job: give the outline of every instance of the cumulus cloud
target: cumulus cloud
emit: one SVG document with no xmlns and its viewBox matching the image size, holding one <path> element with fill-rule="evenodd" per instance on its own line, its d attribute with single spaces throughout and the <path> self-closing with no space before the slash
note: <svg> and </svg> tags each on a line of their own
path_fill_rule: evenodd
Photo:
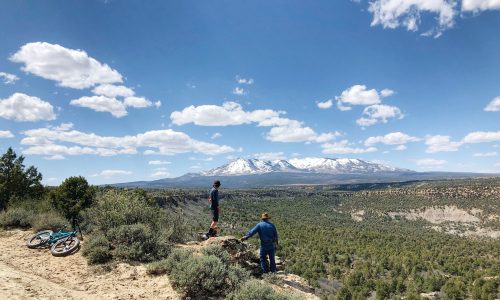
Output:
<svg viewBox="0 0 500 300">
<path fill-rule="evenodd" d="M 86 133 L 75 130 L 61 129 L 50 127 L 40 128 L 24 131 L 25 137 L 21 140 L 21 144 L 29 146 L 22 151 L 26 154 L 41 155 L 88 155 L 111 156 L 123 154 L 137 154 L 139 148 L 144 148 L 143 154 L 173 155 L 192 152 L 210 155 L 224 154 L 236 151 L 232 147 L 208 143 L 193 139 L 184 133 L 171 130 L 159 130 L 149 131 L 135 135 L 129 135 L 120 137 L 110 136 L 100 136 L 93 133 Z"/>
<path fill-rule="evenodd" d="M 105 96 L 110 98 L 121 97 L 130 97 L 135 95 L 135 92 L 131 89 L 125 86 L 121 85 L 117 86 L 118 85 L 106 84 L 101 84 L 93 89 L 92 92 L 97 95 L 100 95 Z"/>
<path fill-rule="evenodd" d="M 247 91 L 240 87 L 235 87 L 232 92 L 233 94 L 238 95 L 246 95 L 247 93 Z"/>
<path fill-rule="evenodd" d="M 51 155 L 53 156 L 44 157 L 45 160 L 63 160 L 66 158 L 62 155 Z"/>
<path fill-rule="evenodd" d="M 0 138 L 13 138 L 14 136 L 11 131 L 0 130 Z"/>
<path fill-rule="evenodd" d="M 74 99 L 70 101 L 70 104 L 76 106 L 89 108 L 94 110 L 98 112 L 107 112 L 111 113 L 114 117 L 118 118 L 126 116 L 128 114 L 124 103 L 120 101 L 115 98 L 111 98 L 104 96 L 85 96 L 78 99 Z"/>
<path fill-rule="evenodd" d="M 254 83 L 254 79 L 250 78 L 246 79 L 247 78 L 243 78 L 238 75 L 237 74 L 236 79 L 237 83 L 240 84 L 245 84 L 250 85 Z"/>
<path fill-rule="evenodd" d="M 416 165 L 422 167 L 439 167 L 447 163 L 447 161 L 445 160 L 440 160 L 429 158 L 425 158 L 427 159 L 421 159 L 416 161 Z"/>
<path fill-rule="evenodd" d="M 496 153 L 498 152 L 487 152 L 483 153 L 474 153 L 473 156 L 476 157 L 491 157 L 499 155 Z"/>
<path fill-rule="evenodd" d="M 381 98 L 390 96 L 395 92 L 391 91 L 393 90 L 385 89 L 379 92 L 377 90 L 373 89 L 368 90 L 365 85 L 355 85 L 343 91 L 340 96 L 336 96 L 337 104 L 338 108 L 343 111 L 351 110 L 353 105 L 361 105 L 365 106 L 377 104 L 381 103 Z"/>
<path fill-rule="evenodd" d="M 222 134 L 218 132 L 214 133 L 211 137 L 211 139 L 216 139 L 222 137 Z"/>
<path fill-rule="evenodd" d="M 400 27 L 404 27 L 409 31 L 417 31 L 421 23 L 421 15 L 424 13 L 430 13 L 438 15 L 437 19 L 438 23 L 435 27 L 430 28 L 426 33 L 429 35 L 439 36 L 445 30 L 453 26 L 456 13 L 455 7 L 456 3 L 454 0 L 377 0 L 370 3 L 368 10 L 373 14 L 373 18 L 371 26 L 375 26 L 380 25 L 384 28 L 388 28 L 392 29 Z"/>
<path fill-rule="evenodd" d="M 383 136 L 376 136 L 367 138 L 364 143 L 367 146 L 371 146 L 378 143 L 382 143 L 388 145 L 402 145 L 411 142 L 415 142 L 421 140 L 417 138 L 406 134 L 401 132 L 392 132 L 394 133 L 390 133 Z"/>
<path fill-rule="evenodd" d="M 363 117 L 356 120 L 356 123 L 362 127 L 366 127 L 374 125 L 381 122 L 383 123 L 387 123 L 389 119 L 394 118 L 400 119 L 404 118 L 404 115 L 398 107 L 394 106 L 387 105 L 381 104 L 377 104 L 371 106 L 365 107 L 363 111 Z"/>
<path fill-rule="evenodd" d="M 155 172 L 149 176 L 153 177 L 166 177 L 170 176 L 170 173 L 165 171 L 157 171 Z"/>
<path fill-rule="evenodd" d="M 262 160 L 271 160 L 269 161 L 278 160 L 285 160 L 286 158 L 286 157 L 283 152 L 268 152 L 264 153 L 256 153 L 252 156 L 255 158 Z"/>
<path fill-rule="evenodd" d="M 123 81 L 122 76 L 119 72 L 89 56 L 85 51 L 79 50 L 69 49 L 57 44 L 52 44 L 44 42 L 34 42 L 25 44 L 14 54 L 10 58 L 11 61 L 24 64 L 22 70 L 29 73 L 51 80 L 56 81 L 60 86 L 78 89 L 82 89 L 92 87 L 99 84 L 120 83 Z"/>
<path fill-rule="evenodd" d="M 143 108 L 150 107 L 152 104 L 152 102 L 143 97 L 137 97 L 133 96 L 131 97 L 126 97 L 124 101 L 124 105 L 136 108 Z"/>
<path fill-rule="evenodd" d="M 159 101 L 154 102 L 154 106 L 158 109 L 161 107 L 162 103 L 162 102 L 158 100 Z"/>
<path fill-rule="evenodd" d="M 15 81 L 19 80 L 19 76 L 18 78 L 16 75 L 4 72 L 0 72 L 0 77 L 6 85 L 7 84 L 14 84 L 15 82 Z"/>
<path fill-rule="evenodd" d="M 333 104 L 333 100 L 331 99 L 328 100 L 323 102 L 317 102 L 317 104 L 318 108 L 322 109 L 326 109 L 331 108 Z"/>
<path fill-rule="evenodd" d="M 435 135 L 428 135 L 425 139 L 425 143 L 428 147 L 426 150 L 427 153 L 444 152 L 458 151 L 459 147 L 464 143 L 460 142 L 452 141 L 450 137 L 451 136 Z"/>
<path fill-rule="evenodd" d="M 322 149 L 322 153 L 327 154 L 360 154 L 374 152 L 378 150 L 374 147 L 363 148 L 353 147 L 349 144 L 348 140 L 342 140 L 342 141 L 335 143 L 327 143 L 322 145 L 323 151 Z"/>
<path fill-rule="evenodd" d="M 37 97 L 28 95 L 21 93 L 16 93 L 5 99 L 0 99 L 0 117 L 11 120 L 22 122 L 30 122 L 55 120 L 56 116 L 53 107 L 49 102 L 44 101 Z"/>
<path fill-rule="evenodd" d="M 496 112 L 500 111 L 500 96 L 495 98 L 484 108 L 485 111 L 492 112 Z M 499 4 L 500 2 L 500 0 L 499 0 Z"/>
<path fill-rule="evenodd" d="M 325 142 L 331 140 L 340 134 L 335 132 L 319 134 L 309 127 L 305 127 L 302 122 L 282 117 L 286 112 L 280 111 L 276 111 L 268 109 L 264 110 L 244 111 L 240 104 L 233 102 L 225 102 L 222 106 L 212 105 L 190 106 L 185 108 L 181 111 L 175 111 L 171 113 L 170 117 L 174 125 L 183 125 L 191 123 L 202 126 L 224 126 L 249 124 L 254 123 L 261 127 L 274 127 L 266 134 L 266 138 L 271 141 L 282 142 Z"/>
<path fill-rule="evenodd" d="M 165 165 L 170 164 L 172 163 L 168 161 L 156 160 L 152 160 L 147 163 L 150 165 Z"/>
<path fill-rule="evenodd" d="M 463 138 L 463 142 L 466 143 L 476 143 L 493 142 L 500 141 L 500 131 L 492 132 L 493 131 L 488 132 L 476 131 L 478 132 L 473 132 L 468 134 Z"/>
<path fill-rule="evenodd" d="M 488 10 L 499 10 L 500 8 L 500 0 L 463 0 L 462 3 L 462 10 L 465 11 L 469 11 L 476 12 Z"/>
</svg>

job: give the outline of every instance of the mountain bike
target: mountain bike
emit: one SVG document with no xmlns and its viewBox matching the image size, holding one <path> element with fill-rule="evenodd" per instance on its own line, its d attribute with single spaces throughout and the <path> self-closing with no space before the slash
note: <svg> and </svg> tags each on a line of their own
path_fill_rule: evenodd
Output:
<svg viewBox="0 0 500 300">
<path fill-rule="evenodd" d="M 80 244 L 80 240 L 75 236 L 79 233 L 74 226 L 73 231 L 63 231 L 66 227 L 66 226 L 55 232 L 48 230 L 44 230 L 37 233 L 30 237 L 27 241 L 27 247 L 32 249 L 36 248 L 49 246 L 51 253 L 55 256 L 65 256 L 70 254 L 74 252 L 78 248 Z"/>
</svg>

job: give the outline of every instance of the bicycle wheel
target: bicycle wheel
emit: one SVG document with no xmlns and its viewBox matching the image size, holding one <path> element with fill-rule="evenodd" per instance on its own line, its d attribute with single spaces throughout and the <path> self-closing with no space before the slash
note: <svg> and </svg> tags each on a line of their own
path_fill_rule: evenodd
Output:
<svg viewBox="0 0 500 300">
<path fill-rule="evenodd" d="M 45 230 L 39 232 L 28 238 L 27 243 L 27 247 L 30 248 L 36 248 L 46 244 L 48 242 L 53 231 L 49 230 Z"/>
<path fill-rule="evenodd" d="M 68 238 L 65 238 L 58 241 L 54 244 L 52 245 L 51 250 L 52 255 L 57 256 L 64 256 L 68 255 L 72 253 L 79 247 L 80 241 L 77 237 L 72 237 Z"/>
</svg>

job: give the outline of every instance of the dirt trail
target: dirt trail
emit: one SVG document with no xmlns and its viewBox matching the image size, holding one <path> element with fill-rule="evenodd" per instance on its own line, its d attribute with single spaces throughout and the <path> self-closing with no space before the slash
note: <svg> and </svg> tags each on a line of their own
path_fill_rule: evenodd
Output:
<svg viewBox="0 0 500 300">
<path fill-rule="evenodd" d="M 0 299 L 173 299 L 180 299 L 179 295 L 173 290 L 167 276 L 148 276 L 143 265 L 133 266 L 122 263 L 116 265 L 109 271 L 105 271 L 101 268 L 88 266 L 80 251 L 70 256 L 60 258 L 52 256 L 48 249 L 28 249 L 25 245 L 26 238 L 31 235 L 32 231 L 10 230 L 8 231 L 0 231 Z"/>
</svg>

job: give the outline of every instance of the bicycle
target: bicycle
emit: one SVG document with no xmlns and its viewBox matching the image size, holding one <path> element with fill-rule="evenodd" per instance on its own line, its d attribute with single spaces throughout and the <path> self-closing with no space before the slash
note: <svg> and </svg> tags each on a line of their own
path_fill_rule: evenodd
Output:
<svg viewBox="0 0 500 300">
<path fill-rule="evenodd" d="M 76 226 L 73 226 L 73 231 L 62 231 L 67 227 L 65 226 L 55 233 L 51 230 L 44 230 L 37 233 L 30 237 L 27 241 L 27 247 L 31 249 L 37 248 L 48 245 L 50 248 L 51 254 L 59 257 L 68 255 L 74 252 L 78 248 L 80 244 L 80 240 L 75 236 L 79 233 L 76 230 Z M 81 235 L 81 230 L 79 230 L 79 231 Z"/>
</svg>

